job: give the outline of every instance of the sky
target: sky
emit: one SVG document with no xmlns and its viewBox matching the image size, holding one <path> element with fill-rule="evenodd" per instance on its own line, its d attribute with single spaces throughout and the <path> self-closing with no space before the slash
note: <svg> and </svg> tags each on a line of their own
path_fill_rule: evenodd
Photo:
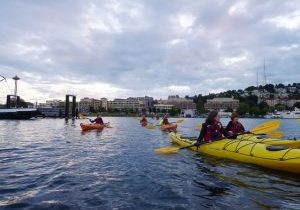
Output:
<svg viewBox="0 0 300 210">
<path fill-rule="evenodd" d="M 251 0 L 247 1 L 223 0 L 116 0 L 25 0 L 2 0 L 0 10 L 0 74 L 8 78 L 8 84 L 0 82 L 0 102 L 5 100 L 5 95 L 13 92 L 14 84 L 10 78 L 16 75 L 20 77 L 18 94 L 26 100 L 43 102 L 47 99 L 63 99 L 66 93 L 75 94 L 80 98 L 85 97 L 99 98 L 106 97 L 110 99 L 149 95 L 158 98 L 165 98 L 169 95 L 177 94 L 182 96 L 189 95 L 214 93 L 231 89 L 242 89 L 256 84 L 258 72 L 259 84 L 263 83 L 263 67 L 265 59 L 267 82 L 274 83 L 287 83 L 300 82 L 300 0 L 263 0 Z"/>
</svg>

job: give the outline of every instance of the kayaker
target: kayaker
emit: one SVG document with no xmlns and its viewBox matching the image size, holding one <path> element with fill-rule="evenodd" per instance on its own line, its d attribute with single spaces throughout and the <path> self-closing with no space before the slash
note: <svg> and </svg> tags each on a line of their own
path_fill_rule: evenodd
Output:
<svg viewBox="0 0 300 210">
<path fill-rule="evenodd" d="M 205 122 L 205 123 L 202 124 L 202 128 L 196 144 L 194 145 L 199 146 L 203 141 L 206 143 L 213 142 L 211 141 L 219 140 L 223 138 L 223 136 L 228 136 L 227 132 L 223 127 L 220 121 L 220 116 L 218 112 L 216 111 L 211 111 L 208 116 Z"/>
<path fill-rule="evenodd" d="M 140 122 L 142 125 L 146 125 L 148 122 L 145 116 L 146 115 L 142 115 L 142 120 L 141 118 Z"/>
<path fill-rule="evenodd" d="M 163 118 L 162 125 L 169 125 L 170 124 L 168 120 L 168 114 L 165 114 Z"/>
<path fill-rule="evenodd" d="M 94 120 L 90 120 L 91 123 L 100 124 L 102 124 L 100 125 L 104 124 L 103 120 L 99 113 L 98 113 L 96 118 Z"/>
<path fill-rule="evenodd" d="M 154 114 L 152 118 L 155 120 L 159 120 L 159 116 L 156 114 Z"/>
<path fill-rule="evenodd" d="M 226 131 L 227 131 L 229 135 L 240 134 L 245 132 L 245 129 L 243 125 L 239 121 L 239 115 L 236 113 L 232 113 L 231 118 L 231 120 L 226 127 Z"/>
</svg>

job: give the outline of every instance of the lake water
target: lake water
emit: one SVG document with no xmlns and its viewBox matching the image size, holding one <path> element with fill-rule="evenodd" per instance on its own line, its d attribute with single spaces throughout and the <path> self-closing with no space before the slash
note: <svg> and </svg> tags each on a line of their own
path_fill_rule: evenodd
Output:
<svg viewBox="0 0 300 210">
<path fill-rule="evenodd" d="M 154 150 L 159 147 L 170 146 L 170 141 L 167 134 L 158 129 L 150 130 L 140 127 L 137 119 L 131 118 L 104 118 L 114 127 L 100 132 L 93 131 L 81 133 L 79 124 L 85 120 L 79 120 L 66 122 L 61 119 L 41 119 L 25 121 L 0 121 L 0 209 L 202 209 L 206 208 L 225 209 L 267 209 L 271 208 L 292 209 L 300 209 L 300 175 L 279 172 L 241 163 L 205 157 L 192 152 L 184 150 L 175 155 L 155 155 Z M 293 120 L 282 120 L 281 130 L 285 132 L 287 138 L 300 137 L 300 124 Z M 185 119 L 184 123 L 177 129 L 181 133 L 191 136 L 197 136 L 198 132 L 194 130 L 194 124 L 203 122 L 203 119 Z M 264 121 L 255 119 L 241 119 L 247 129 Z"/>
</svg>

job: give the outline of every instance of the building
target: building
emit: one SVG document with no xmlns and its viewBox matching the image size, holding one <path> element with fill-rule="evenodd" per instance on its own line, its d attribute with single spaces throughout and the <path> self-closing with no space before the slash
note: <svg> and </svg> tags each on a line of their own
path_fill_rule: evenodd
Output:
<svg viewBox="0 0 300 210">
<path fill-rule="evenodd" d="M 102 101 L 98 99 L 92 99 L 91 103 L 92 111 L 97 111 L 95 112 L 100 111 L 101 111 L 102 107 Z"/>
<path fill-rule="evenodd" d="M 165 110 L 167 111 L 172 109 L 173 108 L 181 110 L 181 115 L 185 117 L 194 117 L 196 112 L 196 105 L 193 101 L 192 99 L 182 98 L 177 95 L 173 96 L 169 96 L 167 100 L 158 100 L 156 105 L 154 105 L 157 111 Z"/>
<path fill-rule="evenodd" d="M 174 109 L 174 105 L 168 104 L 155 104 L 154 107 L 158 113 L 159 112 L 160 112 L 172 110 L 173 107 Z"/>
<path fill-rule="evenodd" d="M 212 99 L 208 99 L 204 106 L 205 109 L 210 111 L 215 110 L 219 110 L 217 111 L 229 109 L 236 110 L 239 106 L 239 100 L 231 98 L 216 98 Z"/>
<path fill-rule="evenodd" d="M 192 109 L 196 110 L 196 105 L 193 101 L 192 99 L 181 98 L 177 95 L 175 96 L 169 96 L 167 100 L 158 100 L 158 104 L 167 104 L 172 105 L 177 109 L 184 110 L 188 109 Z"/>
<path fill-rule="evenodd" d="M 59 107 L 43 106 L 39 106 L 41 107 L 37 107 L 38 112 L 44 117 L 54 117 L 54 118 L 58 117 L 62 118 L 65 114 L 65 110 L 64 107 Z"/>
<path fill-rule="evenodd" d="M 79 108 L 79 112 L 87 113 L 90 112 L 92 104 L 92 99 L 90 98 L 84 97 L 86 98 L 80 99 L 78 110 Z"/>
<path fill-rule="evenodd" d="M 299 104 L 300 102 L 300 100 L 290 99 L 291 100 L 285 99 L 269 99 L 264 101 L 270 106 L 273 107 L 279 104 L 285 105 L 286 107 L 291 108 L 298 102 Z"/>
<path fill-rule="evenodd" d="M 152 97 L 144 96 L 146 97 L 130 97 L 126 99 L 114 99 L 114 100 L 107 103 L 107 107 L 110 109 L 122 111 L 127 111 L 129 110 L 141 112 L 147 112 L 151 109 L 153 108 L 153 101 L 154 101 Z"/>
<path fill-rule="evenodd" d="M 108 102 L 107 98 L 102 98 L 100 99 L 101 101 L 101 105 L 102 109 L 106 110 L 107 112 L 108 108 Z"/>
<path fill-rule="evenodd" d="M 89 112 L 99 112 L 105 110 L 105 112 L 108 108 L 108 100 L 105 98 L 97 99 L 85 97 L 86 98 L 81 99 L 79 103 L 79 111 L 82 112 L 86 113 Z"/>
<path fill-rule="evenodd" d="M 65 102 L 61 100 L 54 99 L 52 100 L 46 100 L 46 106 L 53 107 L 64 107 L 65 106 Z"/>
<path fill-rule="evenodd" d="M 185 117 L 195 117 L 196 115 L 196 110 L 194 109 L 184 109 L 182 112 L 182 116 Z"/>
</svg>

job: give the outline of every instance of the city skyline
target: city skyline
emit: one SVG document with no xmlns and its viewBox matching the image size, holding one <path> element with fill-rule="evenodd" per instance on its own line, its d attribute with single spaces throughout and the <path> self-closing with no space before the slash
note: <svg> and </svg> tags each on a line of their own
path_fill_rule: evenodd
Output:
<svg viewBox="0 0 300 210">
<path fill-rule="evenodd" d="M 179 1 L 91 1 L 87 2 L 75 1 L 54 2 L 50 1 L 9 1 L 2 3 L 0 18 L 0 73 L 9 79 L 9 88 L 4 83 L 0 83 L 0 102 L 4 103 L 6 94 L 13 92 L 13 82 L 10 78 L 17 75 L 21 78 L 19 85 L 19 95 L 26 100 L 31 101 L 51 99 L 63 99 L 66 93 L 76 94 L 78 98 L 89 97 L 100 98 L 105 96 L 109 99 L 148 95 L 157 98 L 165 98 L 169 95 L 189 95 L 213 93 L 233 89 L 243 89 L 256 83 L 257 72 L 262 75 L 265 58 L 268 81 L 272 83 L 289 83 L 298 82 L 300 77 L 299 66 L 300 3 L 296 1 L 280 2 L 280 8 L 277 1 L 203 1 L 199 2 Z M 264 81 L 261 75 L 259 82 Z"/>
</svg>

